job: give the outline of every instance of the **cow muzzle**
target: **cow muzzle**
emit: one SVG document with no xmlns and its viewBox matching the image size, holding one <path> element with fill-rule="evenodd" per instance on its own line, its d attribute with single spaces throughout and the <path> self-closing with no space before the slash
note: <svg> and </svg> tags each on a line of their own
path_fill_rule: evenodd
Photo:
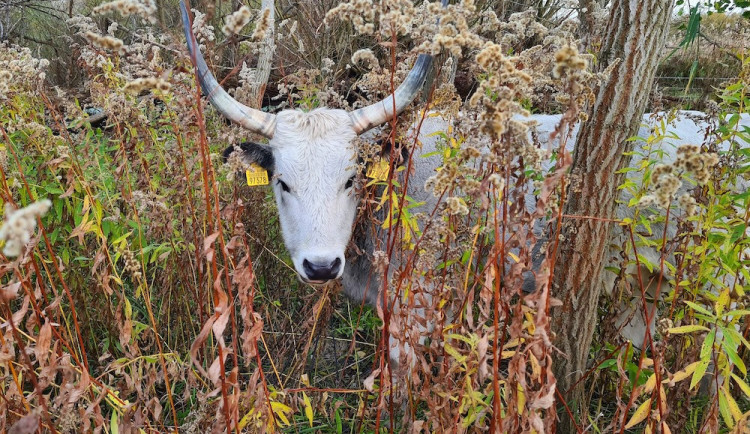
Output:
<svg viewBox="0 0 750 434">
<path fill-rule="evenodd" d="M 341 258 L 337 257 L 332 260 L 323 259 L 313 260 L 303 259 L 303 272 L 301 276 L 305 282 L 310 283 L 321 284 L 339 277 L 343 268 L 343 262 Z"/>
</svg>

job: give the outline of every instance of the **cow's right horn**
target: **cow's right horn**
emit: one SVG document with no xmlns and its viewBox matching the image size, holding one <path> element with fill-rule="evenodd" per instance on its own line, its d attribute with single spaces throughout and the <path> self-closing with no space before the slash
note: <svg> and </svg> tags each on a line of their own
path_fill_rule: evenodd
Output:
<svg viewBox="0 0 750 434">
<path fill-rule="evenodd" d="M 229 95 L 219 84 L 209 70 L 199 48 L 196 50 L 196 41 L 192 29 L 190 18 L 184 2 L 180 0 L 180 6 L 185 35 L 187 40 L 187 45 L 197 73 L 203 91 L 210 101 L 225 117 L 247 129 L 271 139 L 275 131 L 276 123 L 275 115 L 251 108 L 239 102 Z"/>
</svg>

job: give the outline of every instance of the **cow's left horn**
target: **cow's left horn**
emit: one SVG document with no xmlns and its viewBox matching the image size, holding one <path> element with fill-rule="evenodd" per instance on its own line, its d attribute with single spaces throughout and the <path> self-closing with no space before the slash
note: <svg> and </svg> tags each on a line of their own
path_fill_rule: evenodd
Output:
<svg viewBox="0 0 750 434">
<path fill-rule="evenodd" d="M 188 48 L 194 63 L 203 92 L 211 102 L 225 117 L 247 129 L 271 139 L 275 131 L 276 123 L 275 115 L 251 108 L 239 102 L 229 95 L 219 84 L 211 73 L 199 49 L 196 49 L 196 43 L 187 9 L 183 1 L 180 1 L 181 14 Z"/>
<path fill-rule="evenodd" d="M 402 111 L 414 100 L 431 69 L 433 61 L 433 56 L 425 54 L 420 54 L 414 66 L 400 86 L 389 96 L 383 100 L 378 102 L 354 111 L 349 114 L 357 134 L 361 134 L 376 126 L 391 120 L 394 116 Z"/>
</svg>

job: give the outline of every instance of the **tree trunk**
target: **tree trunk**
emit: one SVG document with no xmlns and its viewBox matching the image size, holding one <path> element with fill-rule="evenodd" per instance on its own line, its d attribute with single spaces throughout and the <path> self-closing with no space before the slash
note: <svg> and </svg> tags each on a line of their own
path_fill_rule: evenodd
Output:
<svg viewBox="0 0 750 434">
<path fill-rule="evenodd" d="M 644 112 L 667 32 L 674 0 L 614 0 L 607 26 L 610 31 L 605 38 L 599 58 L 601 69 L 605 68 L 617 59 L 621 59 L 601 85 L 589 120 L 582 125 L 576 143 L 571 176 L 576 181 L 576 188 L 570 189 L 564 208 L 564 214 L 610 218 L 614 215 L 617 187 L 623 180 L 623 176 L 615 173 L 629 163 L 630 157 L 622 154 L 633 149 L 633 143 L 625 140 L 636 133 Z M 554 311 L 552 329 L 558 334 L 555 344 L 567 357 L 559 357 L 554 364 L 558 387 L 577 419 L 581 420 L 587 412 L 582 403 L 582 387 L 571 388 L 586 371 L 589 352 L 597 319 L 597 306 L 601 289 L 602 264 L 612 224 L 589 219 L 567 218 L 563 228 L 563 236 L 554 274 L 554 292 L 563 305 Z M 576 432 L 566 412 L 563 412 L 559 432 Z"/>
<path fill-rule="evenodd" d="M 251 86 L 251 94 L 256 104 L 254 107 L 262 108 L 262 101 L 270 74 L 272 66 L 275 49 L 275 4 L 274 0 L 262 0 L 261 5 L 261 17 L 266 9 L 270 9 L 269 20 L 270 24 L 262 41 L 257 63 L 255 74 L 256 81 Z"/>
</svg>

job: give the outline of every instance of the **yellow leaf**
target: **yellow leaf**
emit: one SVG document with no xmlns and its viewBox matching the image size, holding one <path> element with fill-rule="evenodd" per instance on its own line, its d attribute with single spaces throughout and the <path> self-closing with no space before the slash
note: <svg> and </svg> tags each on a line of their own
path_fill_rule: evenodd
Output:
<svg viewBox="0 0 750 434">
<path fill-rule="evenodd" d="M 697 331 L 708 331 L 710 330 L 706 327 L 698 325 L 685 325 L 687 326 L 674 327 L 667 330 L 669 334 L 682 334 L 689 333 Z"/>
<path fill-rule="evenodd" d="M 691 376 L 701 362 L 697 361 L 690 364 L 683 369 L 679 371 L 674 374 L 671 380 L 674 383 L 679 382 Z M 665 380 L 662 382 L 666 383 L 670 382 L 670 380 Z"/>
<path fill-rule="evenodd" d="M 715 307 L 716 312 L 717 316 L 721 316 L 724 309 L 729 303 L 730 299 L 729 288 L 725 288 L 719 295 L 716 302 Z"/>
<path fill-rule="evenodd" d="M 534 319 L 531 313 L 527 311 L 524 315 L 528 323 L 523 324 L 528 330 L 529 334 L 533 336 L 535 334 L 535 330 Z"/>
<path fill-rule="evenodd" d="M 738 376 L 736 374 L 732 373 L 731 375 L 734 379 L 747 398 L 750 398 L 750 386 L 746 383 Z"/>
<path fill-rule="evenodd" d="M 311 429 L 313 426 L 313 411 L 309 397 L 307 396 L 305 392 L 302 392 L 303 396 L 304 406 L 304 411 L 307 418 L 309 422 Z"/>
<path fill-rule="evenodd" d="M 535 356 L 534 357 L 533 353 L 529 353 L 529 359 L 532 369 L 532 379 L 537 380 L 541 377 L 541 367 L 539 362 Z"/>
<path fill-rule="evenodd" d="M 515 347 L 519 345 L 519 344 L 523 341 L 518 338 L 516 338 L 509 340 L 503 347 L 503 349 L 507 349 Z"/>
<path fill-rule="evenodd" d="M 525 394 L 523 388 L 519 382 L 517 385 L 517 407 L 518 413 L 519 415 L 524 414 L 524 412 L 526 400 Z"/>
<path fill-rule="evenodd" d="M 666 423 L 667 422 L 662 422 L 662 433 L 665 434 L 671 434 L 671 430 Z"/>
<path fill-rule="evenodd" d="M 288 413 L 292 411 L 291 408 L 279 402 L 271 401 L 271 407 L 273 412 L 279 419 L 279 425 L 285 426 L 289 426 L 291 425 L 285 413 Z"/>
<path fill-rule="evenodd" d="M 733 419 L 737 421 L 743 418 L 742 411 L 741 411 L 737 403 L 728 391 L 726 383 L 721 389 L 724 395 L 727 402 L 728 408 L 731 414 Z"/>
<path fill-rule="evenodd" d="M 516 353 L 516 351 L 512 350 L 514 351 L 502 351 L 501 355 L 501 359 L 506 359 L 511 357 L 515 355 Z"/>
<path fill-rule="evenodd" d="M 643 421 L 649 414 L 651 410 L 651 400 L 650 398 L 640 405 L 633 415 L 628 423 L 626 424 L 625 429 L 629 429 Z"/>
<path fill-rule="evenodd" d="M 238 428 L 240 431 L 244 429 L 250 421 L 252 416 L 255 411 L 255 409 L 251 409 L 247 414 L 242 417 L 238 424 Z"/>
<path fill-rule="evenodd" d="M 652 392 L 656 384 L 656 375 L 655 373 L 650 376 L 645 384 L 643 389 L 642 394 L 647 394 Z"/>
<path fill-rule="evenodd" d="M 513 259 L 516 263 L 520 262 L 520 258 L 516 255 L 511 252 L 507 251 L 509 252 L 504 252 Z"/>
<path fill-rule="evenodd" d="M 658 408 L 667 408 L 666 395 L 665 389 L 664 388 L 660 388 L 659 393 L 659 399 L 660 399 L 659 403 L 660 407 Z M 659 412 L 657 412 L 656 415 L 656 420 L 660 422 L 661 422 L 661 416 Z"/>
</svg>

